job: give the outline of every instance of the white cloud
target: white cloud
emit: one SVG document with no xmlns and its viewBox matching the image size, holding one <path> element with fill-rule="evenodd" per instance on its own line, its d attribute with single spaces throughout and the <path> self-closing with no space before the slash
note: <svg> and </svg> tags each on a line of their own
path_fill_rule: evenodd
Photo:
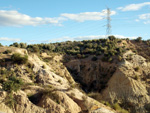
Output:
<svg viewBox="0 0 150 113">
<path fill-rule="evenodd" d="M 34 44 L 41 43 L 53 43 L 58 42 L 73 41 L 81 41 L 85 40 L 100 39 L 105 39 L 106 37 L 106 35 L 92 35 L 90 36 L 82 36 L 72 37 L 66 36 L 58 38 L 47 40 L 40 40 L 42 41 L 38 40 L 33 40 L 26 42 L 29 44 L 33 44 L 36 43 Z M 123 39 L 127 38 L 132 39 L 136 39 L 137 37 L 138 36 L 126 37 L 128 36 L 118 35 L 112 35 L 115 36 L 117 38 Z"/>
<path fill-rule="evenodd" d="M 79 41 L 86 40 L 99 39 L 106 38 L 106 35 L 92 35 L 90 36 L 85 36 L 71 37 L 67 36 L 55 39 L 54 39 L 48 42 L 57 42 L 70 41 Z M 120 35 L 113 35 L 117 38 L 125 39 L 123 38 L 136 39 L 137 37 L 138 36 L 128 37 Z M 45 42 L 47 41 L 42 41 Z"/>
<path fill-rule="evenodd" d="M 139 19 L 144 19 L 142 20 L 150 19 L 150 13 L 146 13 L 148 14 L 143 14 L 139 15 Z"/>
<path fill-rule="evenodd" d="M 123 39 L 127 38 L 132 39 L 136 39 L 138 37 L 136 36 L 129 36 L 129 37 L 121 35 L 113 35 L 117 38 Z"/>
<path fill-rule="evenodd" d="M 21 40 L 18 38 L 10 38 L 4 37 L 0 37 L 0 41 L 8 41 L 15 42 L 19 42 Z"/>
<path fill-rule="evenodd" d="M 123 7 L 116 8 L 122 11 L 136 11 L 140 9 L 145 6 L 150 5 L 150 2 L 145 2 L 143 3 L 135 4 L 131 4 L 124 7 Z"/>
<path fill-rule="evenodd" d="M 73 20 L 80 22 L 83 22 L 87 20 L 101 20 L 105 18 L 107 13 L 107 10 L 103 10 L 102 12 L 87 12 L 76 14 L 72 14 L 64 13 L 59 16 L 61 17 L 48 18 L 50 17 L 41 18 L 43 17 L 32 17 L 28 15 L 17 12 L 19 11 L 13 10 L 0 10 L 0 26 L 12 26 L 16 27 L 25 26 L 34 26 L 43 25 L 47 24 L 58 25 L 60 26 L 62 22 L 68 20 L 68 19 Z M 115 15 L 116 13 L 115 11 L 111 11 L 111 15 Z"/>
<path fill-rule="evenodd" d="M 18 13 L 20 12 L 12 10 L 8 11 L 4 10 L 0 10 L 0 26 L 22 26 L 29 25 L 34 26 L 48 24 L 60 25 L 61 23 L 64 19 L 63 17 L 54 18 L 50 18 L 46 17 L 45 18 L 37 17 L 30 17 L 29 15 Z"/>
<path fill-rule="evenodd" d="M 145 21 L 144 24 L 150 24 L 150 21 Z"/>
<path fill-rule="evenodd" d="M 14 7 L 11 5 L 8 6 L 0 7 L 2 9 L 9 9 Z"/>
<path fill-rule="evenodd" d="M 71 20 L 74 20 L 79 22 L 83 22 L 87 20 L 101 20 L 105 18 L 107 14 L 107 10 L 103 10 L 102 12 L 86 12 L 77 14 L 73 14 L 65 13 L 61 14 L 62 17 L 65 17 Z M 115 11 L 111 11 L 111 15 L 115 15 L 117 13 Z"/>
<path fill-rule="evenodd" d="M 150 24 L 150 13 L 146 13 L 148 14 L 143 14 L 139 15 L 139 19 L 142 20 L 144 20 L 144 24 Z"/>
<path fill-rule="evenodd" d="M 139 19 L 135 19 L 136 23 L 137 22 L 141 21 Z"/>
</svg>

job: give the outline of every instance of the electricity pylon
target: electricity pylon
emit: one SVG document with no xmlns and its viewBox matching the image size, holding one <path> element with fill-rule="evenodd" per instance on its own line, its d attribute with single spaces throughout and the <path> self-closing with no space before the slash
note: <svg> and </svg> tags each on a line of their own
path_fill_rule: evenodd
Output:
<svg viewBox="0 0 150 113">
<path fill-rule="evenodd" d="M 109 35 L 110 37 L 111 33 L 111 16 L 110 18 L 111 14 L 110 8 L 107 8 L 107 19 L 106 32 L 106 37 L 107 39 Z"/>
</svg>

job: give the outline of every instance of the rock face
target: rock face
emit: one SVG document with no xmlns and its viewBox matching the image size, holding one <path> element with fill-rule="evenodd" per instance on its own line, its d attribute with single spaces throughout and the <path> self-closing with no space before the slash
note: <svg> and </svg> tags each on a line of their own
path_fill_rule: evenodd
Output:
<svg viewBox="0 0 150 113">
<path fill-rule="evenodd" d="M 114 102 L 117 101 L 124 102 L 124 104 L 130 108 L 131 108 L 132 112 L 135 112 L 144 113 L 147 111 L 144 107 L 150 103 L 149 91 L 148 93 L 147 88 L 149 85 L 144 81 L 142 80 L 146 77 L 144 76 L 148 76 L 150 67 L 149 63 L 146 63 L 144 58 L 129 51 L 124 56 L 125 61 L 122 62 L 107 84 L 108 86 L 102 93 L 103 97 L 105 100 Z M 132 57 L 129 59 L 126 57 L 128 56 Z"/>
<path fill-rule="evenodd" d="M 40 60 L 40 58 L 34 54 L 30 54 L 32 55 L 28 55 L 28 64 L 19 65 L 15 65 L 10 62 L 10 64 L 6 67 L 2 67 L 9 72 L 14 70 L 16 78 L 20 78 L 24 80 L 24 84 L 21 89 L 15 92 L 15 91 L 10 92 L 8 91 L 4 91 L 2 83 L 0 83 L 0 112 L 9 113 L 79 113 L 83 111 L 91 112 L 99 108 L 100 108 L 111 111 L 115 113 L 115 111 L 91 98 L 86 96 L 87 95 L 75 87 L 71 87 L 75 84 L 75 82 L 65 66 L 61 63 L 60 58 L 61 60 L 60 56 L 55 57 L 48 62 L 50 63 L 43 62 L 45 61 Z M 13 53 L 14 52 L 18 52 L 21 54 L 28 54 L 26 50 L 17 48 L 11 48 Z M 9 108 L 7 103 L 6 102 L 7 98 L 12 105 L 12 106 L 13 107 Z M 10 48 L 8 48 L 2 47 L 3 51 L 4 51 Z M 4 55 L 9 58 L 10 58 L 11 54 L 7 55 Z M 8 81 L 7 78 L 2 81 Z M 60 71 L 62 73 L 57 73 Z M 11 73 L 10 76 L 12 76 Z"/>
<path fill-rule="evenodd" d="M 100 44 L 100 49 L 104 50 L 101 55 L 96 56 L 86 53 L 87 57 L 82 58 L 79 53 L 76 57 L 68 55 L 65 59 L 62 59 L 65 57 L 56 53 L 43 53 L 38 56 L 32 53 L 28 54 L 26 49 L 22 49 L 13 47 L 0 47 L 0 64 L 1 68 L 0 79 L 0 113 L 67 113 L 116 113 L 121 111 L 116 109 L 114 105 L 119 105 L 127 110 L 131 113 L 149 113 L 150 109 L 150 63 L 145 58 L 150 59 L 148 52 L 142 52 L 141 46 L 145 50 L 149 49 L 150 42 L 140 42 L 137 47 L 136 42 L 133 44 L 128 40 L 124 40 L 118 43 L 117 47 L 113 52 L 111 49 L 111 44 L 108 50 L 101 45 Z M 19 53 L 23 55 L 28 55 L 28 62 L 25 64 L 13 64 L 16 62 L 12 62 L 11 55 L 14 53 Z M 102 99 L 106 105 L 110 103 L 116 111 L 94 99 L 89 97 L 86 93 L 88 93 L 91 92 L 99 94 L 100 95 L 99 99 L 102 103 Z M 108 51 L 112 59 L 105 60 Z M 140 55 L 135 54 L 130 50 L 133 50 L 136 49 Z M 17 79 L 22 79 L 25 84 L 21 84 Z M 21 88 L 16 87 L 22 85 Z M 12 88 L 16 85 L 15 89 Z M 79 83 L 82 88 L 79 87 Z M 110 40 L 106 41 L 109 43 Z M 125 110 L 120 108 L 121 110 Z M 143 56 L 146 58 L 141 57 Z"/>
<path fill-rule="evenodd" d="M 44 108 L 44 110 L 45 108 L 48 113 L 50 112 L 61 113 L 65 113 L 65 109 L 60 105 L 59 105 L 49 98 L 45 97 L 43 97 L 39 103 L 38 106 L 40 106 Z"/>
<path fill-rule="evenodd" d="M 111 63 L 103 62 L 100 60 L 94 61 L 90 60 L 92 59 L 92 57 L 90 58 L 82 59 L 78 59 L 72 60 L 64 65 L 66 65 L 66 66 L 73 76 L 75 80 L 76 81 L 77 81 L 81 84 L 83 89 L 88 92 L 89 91 L 99 91 L 99 92 L 105 88 L 106 86 L 107 81 L 108 83 L 109 78 L 111 78 L 112 74 L 115 72 L 116 68 L 116 64 L 112 63 L 111 65 Z"/>
<path fill-rule="evenodd" d="M 35 105 L 31 103 L 32 102 L 28 100 L 30 99 L 28 99 L 26 94 L 24 92 L 20 91 L 20 92 L 14 94 L 14 97 L 17 103 L 16 102 L 14 110 L 16 113 L 20 112 L 21 113 L 28 113 L 26 112 L 31 113 L 46 113 L 46 110 Z"/>
<path fill-rule="evenodd" d="M 96 110 L 91 112 L 92 113 L 114 113 L 112 111 L 104 108 L 100 108 Z"/>
<path fill-rule="evenodd" d="M 70 98 L 64 93 L 59 91 L 57 91 L 56 93 L 55 91 L 55 96 L 57 96 L 57 100 L 54 101 L 49 98 L 45 96 L 43 96 L 43 97 L 38 104 L 38 106 L 44 107 L 45 108 L 50 112 L 64 113 L 68 112 L 73 113 L 77 113 L 81 112 L 81 108 Z"/>
<path fill-rule="evenodd" d="M 111 111 L 112 113 L 116 113 L 116 111 L 112 109 L 109 107 L 108 107 L 101 103 L 91 98 L 86 95 L 85 95 L 77 89 L 74 89 L 69 91 L 68 90 L 67 95 L 70 97 L 81 107 L 82 111 L 92 113 L 98 110 L 99 109 L 105 109 L 104 111 L 105 113 L 105 110 Z M 98 113 L 100 113 L 104 110 L 100 110 L 102 111 Z"/>
<path fill-rule="evenodd" d="M 123 58 L 121 62 L 116 64 L 114 63 L 102 62 L 101 60 L 93 61 L 92 62 L 90 58 L 82 59 L 72 60 L 65 64 L 73 75 L 76 81 L 77 81 L 83 85 L 83 89 L 86 91 L 90 91 L 94 89 L 94 91 L 98 91 L 102 95 L 102 99 L 111 103 L 119 103 L 125 108 L 129 110 L 130 112 L 145 113 L 150 110 L 150 106 L 149 108 L 150 102 L 150 87 L 149 83 L 150 79 L 149 74 L 150 76 L 150 63 L 145 61 L 147 60 L 141 56 L 136 54 L 131 51 L 127 51 L 123 56 Z"/>
<path fill-rule="evenodd" d="M 5 113 L 13 113 L 11 109 L 6 105 L 5 105 L 4 101 L 7 95 L 7 94 L 4 90 L 3 92 L 2 88 L 0 84 L 0 112 Z"/>
</svg>

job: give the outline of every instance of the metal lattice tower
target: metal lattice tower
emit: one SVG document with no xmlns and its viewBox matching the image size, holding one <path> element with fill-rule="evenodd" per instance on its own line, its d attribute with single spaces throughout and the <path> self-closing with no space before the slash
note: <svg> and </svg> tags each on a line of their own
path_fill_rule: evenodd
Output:
<svg viewBox="0 0 150 113">
<path fill-rule="evenodd" d="M 107 26 L 106 31 L 106 38 L 111 35 L 111 16 L 110 18 L 111 12 L 109 8 L 107 8 L 107 23 L 106 28 Z"/>
</svg>

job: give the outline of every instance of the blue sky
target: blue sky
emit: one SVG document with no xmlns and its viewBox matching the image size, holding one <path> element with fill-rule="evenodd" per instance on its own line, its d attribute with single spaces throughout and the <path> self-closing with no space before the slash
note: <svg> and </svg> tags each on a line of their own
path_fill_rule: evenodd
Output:
<svg viewBox="0 0 150 113">
<path fill-rule="evenodd" d="M 107 22 L 106 17 L 106 7 L 109 7 L 111 10 L 111 23 L 112 27 L 111 30 L 111 34 L 119 38 L 125 38 L 123 37 L 134 38 L 141 36 L 144 40 L 150 39 L 150 31 L 149 33 L 150 25 L 150 1 L 148 0 L 102 0 L 45 0 L 0 0 L 0 42 L 4 45 L 8 45 L 14 42 L 24 42 L 29 44 L 36 43 L 42 43 L 57 42 L 69 40 L 82 40 L 89 39 L 104 38 L 106 34 L 106 26 Z"/>
</svg>

